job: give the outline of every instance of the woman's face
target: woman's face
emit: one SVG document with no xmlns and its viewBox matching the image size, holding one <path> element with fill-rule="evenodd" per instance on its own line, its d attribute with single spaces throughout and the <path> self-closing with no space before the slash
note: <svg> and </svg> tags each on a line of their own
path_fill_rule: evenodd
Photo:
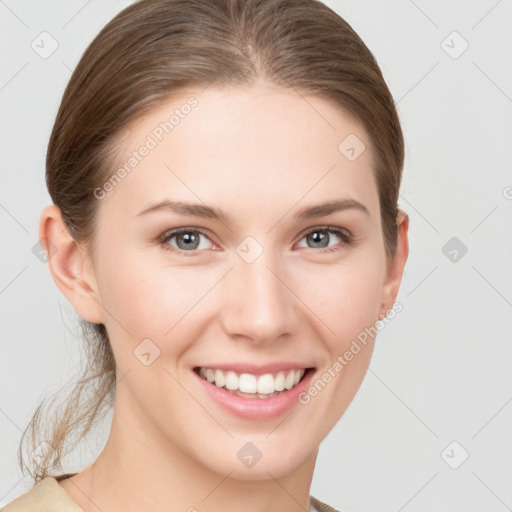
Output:
<svg viewBox="0 0 512 512">
<path fill-rule="evenodd" d="M 139 443 L 160 456 L 177 453 L 214 471 L 244 479 L 280 477 L 312 459 L 320 443 L 350 404 L 367 370 L 374 341 L 368 330 L 393 305 L 402 269 L 392 275 L 387 271 L 377 189 L 368 136 L 361 125 L 322 99 L 260 84 L 251 88 L 213 88 L 183 93 L 135 123 L 126 134 L 108 185 L 94 191 L 99 205 L 92 263 L 91 319 L 106 324 L 117 364 L 116 415 L 113 426 L 126 442 Z M 235 396 L 236 388 L 251 392 L 258 388 L 262 395 Z M 339 208 L 325 208 L 336 201 Z"/>
</svg>

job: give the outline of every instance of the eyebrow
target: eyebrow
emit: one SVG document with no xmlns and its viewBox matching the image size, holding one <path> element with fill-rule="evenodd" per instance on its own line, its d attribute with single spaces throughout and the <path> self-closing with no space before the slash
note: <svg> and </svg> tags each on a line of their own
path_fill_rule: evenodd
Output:
<svg viewBox="0 0 512 512">
<path fill-rule="evenodd" d="M 174 201 L 164 200 L 151 205 L 137 214 L 139 216 L 161 210 L 168 210 L 175 213 L 183 215 L 190 215 L 200 217 L 217 219 L 225 223 L 229 223 L 229 216 L 220 209 L 197 203 L 176 202 Z M 301 210 L 294 215 L 294 219 L 300 220 L 323 217 L 340 211 L 351 210 L 362 211 L 365 215 L 370 216 L 369 210 L 361 203 L 353 199 L 340 199 L 326 202 L 318 205 L 307 207 Z"/>
<path fill-rule="evenodd" d="M 361 203 L 353 199 L 342 199 L 340 200 L 334 200 L 321 204 L 312 207 L 308 207 L 298 212 L 294 217 L 297 219 L 307 219 L 326 216 L 339 211 L 351 210 L 351 209 L 360 211 L 369 217 L 371 212 Z"/>
</svg>

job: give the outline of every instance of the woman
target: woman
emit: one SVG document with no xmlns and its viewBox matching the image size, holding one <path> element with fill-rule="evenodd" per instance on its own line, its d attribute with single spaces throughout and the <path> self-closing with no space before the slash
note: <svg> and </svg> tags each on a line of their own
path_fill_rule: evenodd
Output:
<svg viewBox="0 0 512 512">
<path fill-rule="evenodd" d="M 40 231 L 53 279 L 93 336 L 90 364 L 50 436 L 41 444 L 39 409 L 30 426 L 39 457 L 33 468 L 35 487 L 5 507 L 6 512 L 50 507 L 57 511 L 212 510 L 282 511 L 335 510 L 309 495 L 319 444 L 339 420 L 359 389 L 371 359 L 377 323 L 393 310 L 408 252 L 408 216 L 396 207 L 404 158 L 403 139 L 393 100 L 372 54 L 348 24 L 330 9 L 315 0 L 214 0 L 140 0 L 121 12 L 98 35 L 82 57 L 66 89 L 47 150 L 47 184 L 54 204 L 42 211 Z M 84 435 L 110 399 L 115 405 L 108 443 L 94 462 L 78 473 L 63 473 L 60 463 L 74 431 Z"/>
</svg>

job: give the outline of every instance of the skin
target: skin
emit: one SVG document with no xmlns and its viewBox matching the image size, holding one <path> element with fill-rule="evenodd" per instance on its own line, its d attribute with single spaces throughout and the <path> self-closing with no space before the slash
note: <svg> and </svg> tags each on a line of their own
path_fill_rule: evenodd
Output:
<svg viewBox="0 0 512 512">
<path fill-rule="evenodd" d="M 320 442 L 336 424 L 357 392 L 367 370 L 374 345 L 374 338 L 307 405 L 295 404 L 291 414 L 270 420 L 245 420 L 223 410 L 204 393 L 191 369 L 212 362 L 248 362 L 263 364 L 278 361 L 299 361 L 315 367 L 320 375 L 332 365 L 365 328 L 372 326 L 392 307 L 397 295 L 408 253 L 408 216 L 400 212 L 398 248 L 394 260 L 386 261 L 371 143 L 361 124 L 324 99 L 310 96 L 306 100 L 293 90 L 277 88 L 261 82 L 247 88 L 187 90 L 132 125 L 122 139 L 117 162 L 122 165 L 161 121 L 193 95 L 199 103 L 100 203 L 92 249 L 74 242 L 62 223 L 59 209 L 52 204 L 41 215 L 40 236 L 49 238 L 58 248 L 48 263 L 54 280 L 80 317 L 106 325 L 116 360 L 118 380 L 112 427 L 106 446 L 94 463 L 60 484 L 85 511 L 126 511 L 212 511 L 292 511 L 300 505 L 309 511 L 309 492 Z M 151 204 L 164 199 L 200 203 L 221 209 L 231 218 L 229 223 L 161 210 L 145 215 L 137 215 Z M 303 208 L 339 198 L 351 198 L 363 204 L 370 214 L 352 208 L 325 216 L 297 221 L 293 215 Z M 176 237 L 162 244 L 157 237 L 178 227 L 201 228 L 207 231 L 193 257 Z M 350 231 L 354 242 L 346 244 L 332 232 L 327 243 L 335 252 L 324 252 L 303 232 L 325 225 Z M 349 161 L 337 148 L 348 134 L 356 134 L 367 147 L 355 161 Z M 134 357 L 133 350 L 147 337 L 160 349 L 160 355 L 147 367 Z M 253 442 L 264 455 L 251 469 L 244 466 L 235 455 L 246 442 Z M 250 264 L 235 251 L 247 236 L 255 237 L 264 252 Z"/>
</svg>

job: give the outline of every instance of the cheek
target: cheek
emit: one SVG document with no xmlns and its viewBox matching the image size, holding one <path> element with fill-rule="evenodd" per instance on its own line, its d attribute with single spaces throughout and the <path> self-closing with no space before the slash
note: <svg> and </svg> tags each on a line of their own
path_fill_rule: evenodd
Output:
<svg viewBox="0 0 512 512">
<path fill-rule="evenodd" d="M 348 343 L 367 327 L 374 324 L 377 319 L 382 293 L 382 271 L 381 266 L 377 261 L 371 262 L 361 260 L 358 264 L 344 263 L 320 267 L 313 273 L 303 272 L 298 294 L 314 313 L 328 328 L 326 332 L 330 333 L 329 339 L 338 350 Z"/>
<path fill-rule="evenodd" d="M 107 328 L 112 334 L 111 338 L 114 343 L 119 339 L 125 345 L 127 339 L 131 339 L 131 344 L 136 345 L 146 338 L 152 339 L 162 352 L 168 352 L 167 347 L 171 346 L 174 354 L 179 353 L 193 334 L 194 327 L 199 327 L 200 322 L 190 322 L 191 317 L 198 320 L 206 314 L 202 299 L 220 278 L 213 272 L 205 272 L 204 268 L 180 267 L 164 267 L 155 265 L 154 261 L 146 261 L 142 255 L 136 258 L 124 257 L 123 260 L 108 260 L 102 265 L 100 277 L 102 305 L 106 311 Z"/>
<path fill-rule="evenodd" d="M 374 325 L 378 317 L 382 288 L 382 267 L 376 258 L 366 260 L 362 257 L 336 265 L 327 265 L 316 272 L 314 276 L 307 274 L 307 279 L 301 282 L 305 301 L 314 313 L 323 345 L 327 352 L 322 360 L 322 369 L 300 399 L 305 408 L 315 408 L 315 417 L 320 419 L 313 425 L 326 435 L 342 415 L 354 398 L 363 380 L 368 368 L 373 350 L 373 334 L 369 328 Z"/>
</svg>

